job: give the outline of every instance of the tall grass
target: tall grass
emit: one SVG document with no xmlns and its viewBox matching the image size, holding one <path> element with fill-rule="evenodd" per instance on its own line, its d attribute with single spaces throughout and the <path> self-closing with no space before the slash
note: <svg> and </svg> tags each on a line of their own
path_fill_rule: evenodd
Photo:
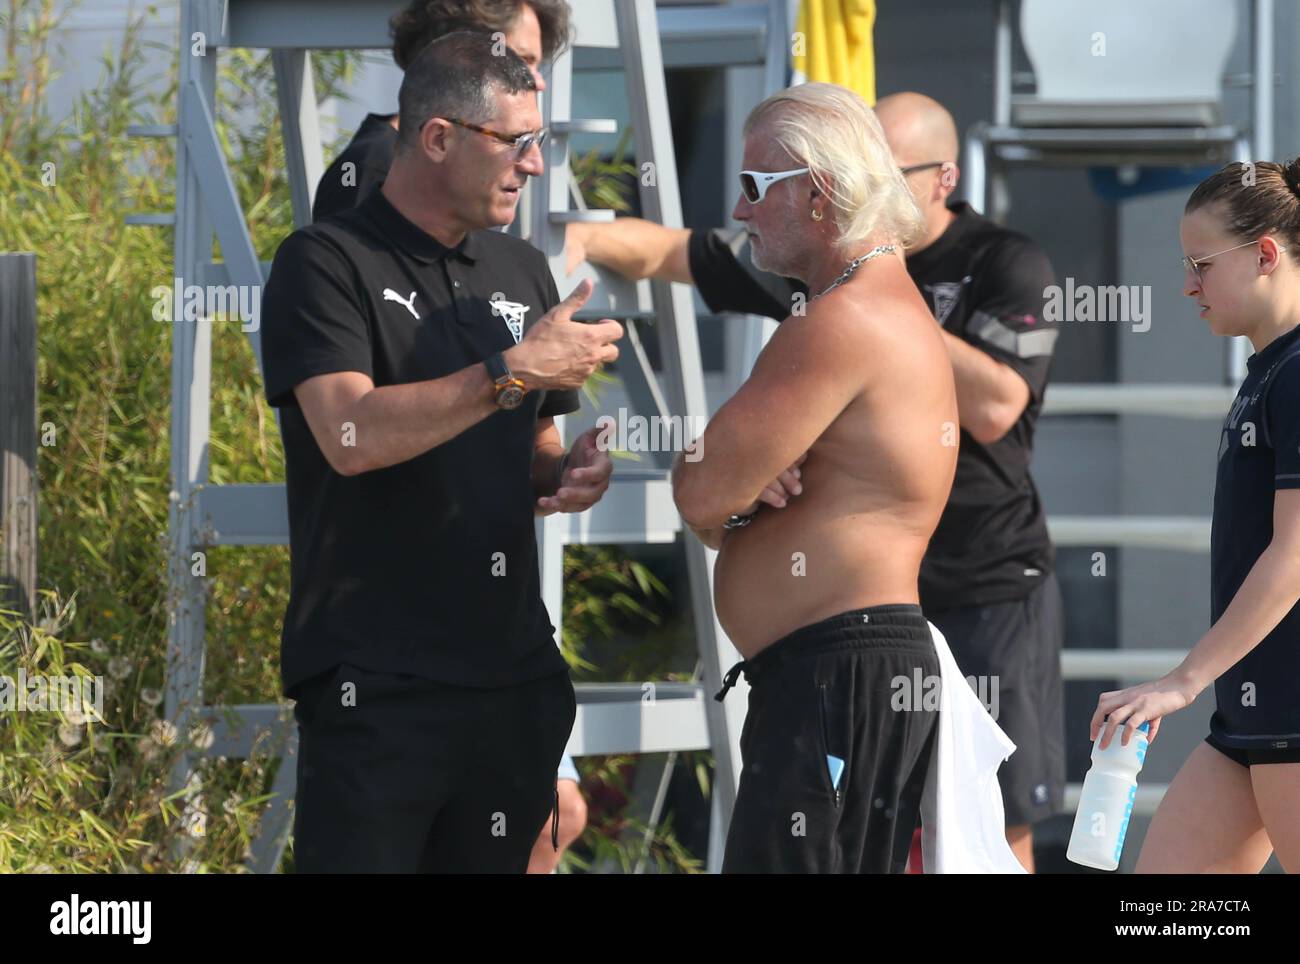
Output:
<svg viewBox="0 0 1300 964">
<path fill-rule="evenodd" d="M 266 759 L 204 762 L 191 791 L 169 796 L 165 779 L 174 758 L 190 741 L 202 745 L 211 734 L 177 732 L 160 716 L 168 620 L 166 597 L 170 398 L 170 325 L 154 320 L 152 288 L 172 283 L 172 231 L 123 225 L 128 212 L 171 210 L 174 149 L 170 140 L 131 141 L 125 134 L 130 123 L 174 123 L 174 51 L 140 43 L 145 11 L 125 31 L 120 48 L 104 53 L 101 82 L 57 125 L 44 114 L 53 18 L 49 0 L 37 4 L 10 0 L 3 45 L 10 58 L 0 84 L 7 97 L 0 132 L 0 249 L 38 252 L 39 532 L 43 614 L 32 624 L 0 614 L 0 673 L 55 676 L 84 673 L 105 678 L 103 718 L 81 713 L 7 713 L 0 734 L 0 869 L 76 871 L 241 870 L 274 767 Z M 207 585 L 210 618 L 208 698 L 212 700 L 277 699 L 277 639 L 287 588 L 286 548 L 211 552 Z M 256 107 L 270 80 L 268 59 L 243 52 L 221 59 L 221 116 L 253 117 L 253 124 L 222 129 L 239 193 L 259 252 L 267 258 L 292 227 L 278 131 Z M 262 400 L 249 345 L 237 326 L 218 326 L 213 339 L 211 481 L 270 481 L 283 478 L 283 457 L 273 418 Z M 353 67 L 349 58 L 333 55 L 318 58 L 319 94 L 329 95 Z M 162 52 L 170 59 L 172 84 L 159 95 L 148 96 L 140 75 Z M 181 836 L 192 844 L 184 850 L 170 846 Z"/>
</svg>

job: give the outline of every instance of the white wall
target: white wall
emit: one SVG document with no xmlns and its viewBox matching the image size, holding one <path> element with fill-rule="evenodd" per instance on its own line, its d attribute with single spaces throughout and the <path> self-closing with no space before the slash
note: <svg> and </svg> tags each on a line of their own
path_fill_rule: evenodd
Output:
<svg viewBox="0 0 1300 964">
<path fill-rule="evenodd" d="M 103 60 L 107 50 L 117 62 L 129 13 L 144 14 L 151 5 L 157 11 L 147 17 L 141 36 L 146 64 L 139 77 L 153 91 L 163 90 L 174 61 L 179 0 L 154 0 L 147 5 L 139 0 L 58 0 L 55 15 L 62 21 L 51 37 L 51 69 L 54 76 L 47 94 L 47 111 L 51 121 L 57 123 L 69 117 L 80 94 L 95 89 L 105 76 Z M 155 49 L 149 44 L 163 44 L 167 49 Z"/>
<path fill-rule="evenodd" d="M 103 61 L 106 50 L 117 61 L 128 20 L 143 14 L 145 19 L 141 34 L 145 66 L 138 77 L 150 92 L 164 91 L 176 62 L 180 0 L 59 0 L 55 7 L 60 24 L 53 34 L 50 48 L 53 79 L 49 87 L 46 107 L 51 123 L 59 123 L 70 117 L 80 95 L 97 87 L 105 79 Z M 321 105 L 322 134 L 328 146 L 339 129 L 350 134 L 367 112 L 386 113 L 396 112 L 401 75 L 387 51 L 367 51 L 354 83 L 346 88 L 347 99 L 335 98 Z"/>
</svg>

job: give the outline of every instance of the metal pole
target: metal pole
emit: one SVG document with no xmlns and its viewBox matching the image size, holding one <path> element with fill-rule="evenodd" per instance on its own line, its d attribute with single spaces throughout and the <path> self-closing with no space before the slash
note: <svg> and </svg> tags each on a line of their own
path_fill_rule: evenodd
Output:
<svg viewBox="0 0 1300 964">
<path fill-rule="evenodd" d="M 305 50 L 277 49 L 272 52 L 274 70 L 289 181 L 296 228 L 311 224 L 315 190 L 324 171 L 318 115 L 310 52 Z"/>
<path fill-rule="evenodd" d="M 1274 75 L 1275 71 L 1273 30 L 1274 26 L 1274 0 L 1254 0 L 1253 19 L 1253 49 L 1252 120 L 1254 157 L 1258 160 L 1273 160 L 1273 149 Z"/>
<path fill-rule="evenodd" d="M 16 608 L 28 619 L 36 618 L 38 479 L 37 475 L 36 296 L 36 256 L 32 253 L 0 253 L 0 606 Z"/>
<path fill-rule="evenodd" d="M 1012 45 L 1011 0 L 998 0 L 996 14 L 994 52 L 994 99 L 993 114 L 995 126 L 1009 126 L 1011 121 Z"/>
<path fill-rule="evenodd" d="M 642 214 L 648 219 L 670 227 L 681 227 L 682 217 L 662 61 L 654 5 L 650 0 L 615 0 L 620 49 L 637 52 L 639 56 L 627 59 L 625 70 L 639 160 L 655 164 L 655 186 L 641 185 Z M 671 404 L 685 417 L 708 415 L 692 293 L 683 286 L 654 281 L 652 286 Z M 720 870 L 722 847 L 738 787 L 740 763 L 739 736 L 747 700 L 747 686 L 738 686 L 724 704 L 709 699 L 706 713 L 715 761 L 714 806 L 710 840 L 709 870 Z M 720 688 L 724 662 L 738 660 L 738 655 L 718 623 L 712 601 L 712 569 L 716 554 L 690 535 L 684 535 L 697 640 L 704 667 L 703 677 L 710 693 Z"/>
<path fill-rule="evenodd" d="M 186 322 L 179 305 L 173 305 L 172 346 L 171 490 L 169 494 L 170 565 L 169 570 L 169 630 L 166 679 L 166 718 L 176 726 L 183 747 L 191 715 L 201 707 L 206 595 L 204 579 L 193 552 L 199 542 L 195 496 L 207 480 L 210 415 L 210 319 Z M 211 257 L 212 223 L 205 212 L 189 133 L 198 120 L 180 96 L 176 153 L 176 225 L 174 245 L 174 276 L 182 286 L 198 281 L 199 264 Z M 180 26 L 179 92 L 194 84 L 211 96 L 215 92 L 217 48 L 212 41 L 221 35 L 213 5 L 202 0 L 189 0 L 181 7 Z M 190 785 L 191 753 L 183 749 L 169 778 L 172 791 Z M 192 38 L 199 34 L 206 38 L 205 53 L 197 56 Z"/>
</svg>

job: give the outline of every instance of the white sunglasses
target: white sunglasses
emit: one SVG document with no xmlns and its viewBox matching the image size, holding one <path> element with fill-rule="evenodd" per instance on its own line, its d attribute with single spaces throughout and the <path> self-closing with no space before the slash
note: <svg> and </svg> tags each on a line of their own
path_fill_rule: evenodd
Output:
<svg viewBox="0 0 1300 964">
<path fill-rule="evenodd" d="M 743 195 L 752 204 L 760 203 L 764 198 L 767 191 L 772 185 L 782 180 L 805 173 L 809 172 L 810 168 L 804 167 L 797 169 L 780 172 L 765 172 L 742 170 L 739 175 Z"/>
</svg>

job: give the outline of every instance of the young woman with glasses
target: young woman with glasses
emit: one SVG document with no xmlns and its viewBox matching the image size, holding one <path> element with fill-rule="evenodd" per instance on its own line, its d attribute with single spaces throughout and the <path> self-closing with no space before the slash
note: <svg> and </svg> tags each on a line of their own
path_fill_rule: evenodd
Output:
<svg viewBox="0 0 1300 964">
<path fill-rule="evenodd" d="M 1188 200 L 1180 227 L 1185 273 L 1184 288 L 1215 335 L 1248 337 L 1254 348 L 1245 378 L 1224 423 L 1218 444 L 1211 544 L 1211 626 L 1176 669 L 1157 681 L 1102 694 L 1091 722 L 1092 738 L 1101 733 L 1103 748 L 1118 736 L 1127 745 L 1137 727 L 1148 721 L 1153 741 L 1163 717 L 1187 706 L 1213 683 L 1216 706 L 1205 743 L 1198 745 L 1171 783 L 1148 830 L 1136 869 L 1140 873 L 1258 873 L 1274 851 L 1287 872 L 1300 872 L 1300 608 L 1300 323 L 1300 160 L 1289 163 L 1230 164 L 1201 183 Z"/>
</svg>

